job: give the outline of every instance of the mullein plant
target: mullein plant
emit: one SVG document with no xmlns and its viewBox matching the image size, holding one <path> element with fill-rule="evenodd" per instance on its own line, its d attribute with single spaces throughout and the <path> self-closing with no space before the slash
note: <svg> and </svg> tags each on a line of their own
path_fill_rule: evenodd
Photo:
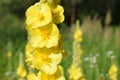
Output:
<svg viewBox="0 0 120 80">
<path fill-rule="evenodd" d="M 5 74 L 7 76 L 11 76 L 12 74 L 12 60 L 13 54 L 12 56 L 13 52 L 12 54 L 13 49 L 13 45 L 11 41 L 8 41 L 7 45 L 6 46 L 6 52 L 7 50 L 6 56 L 8 61 L 7 64 L 7 70 Z"/>
<path fill-rule="evenodd" d="M 80 42 L 82 41 L 82 32 L 80 28 L 79 21 L 78 19 L 76 22 L 75 28 L 76 27 L 74 34 L 73 48 L 73 52 L 72 59 L 73 59 L 72 64 L 69 70 L 68 69 L 69 75 L 69 80 L 85 80 L 85 77 L 82 70 L 81 65 L 81 61 L 82 63 L 80 56 L 81 58 L 81 56 L 83 52 L 80 46 Z"/>
<path fill-rule="evenodd" d="M 115 63 L 115 55 L 114 54 L 109 52 L 109 56 L 108 56 L 111 60 L 111 65 L 108 73 L 109 75 L 109 79 L 112 80 L 118 80 L 118 68 L 116 64 Z"/>
<path fill-rule="evenodd" d="M 13 52 L 9 51 L 5 54 L 7 54 L 7 60 L 8 58 L 7 67 L 7 71 L 5 72 L 5 76 L 11 76 L 12 74 L 12 53 Z"/>
<path fill-rule="evenodd" d="M 113 63 L 110 68 L 109 71 L 109 79 L 112 80 L 118 80 L 118 70 L 117 66 Z"/>
<path fill-rule="evenodd" d="M 23 59 L 24 61 L 23 57 L 23 53 L 19 53 L 19 63 L 17 69 L 17 73 L 16 71 L 18 78 L 18 80 L 25 80 L 25 78 L 27 74 L 26 68 L 25 67 L 24 63 Z"/>
<path fill-rule="evenodd" d="M 62 41 L 61 36 L 57 27 L 57 24 L 59 24 L 63 22 L 64 21 L 64 17 L 63 13 L 64 11 L 63 7 L 60 4 L 60 0 L 40 0 L 40 1 L 29 7 L 26 12 L 26 28 L 28 32 L 28 41 L 26 47 L 26 59 L 27 65 L 35 70 L 35 72 L 31 71 L 29 72 L 27 76 L 27 80 L 65 80 L 64 76 L 63 75 L 63 70 L 61 66 L 59 64 L 61 61 L 62 60 L 64 51 L 62 45 Z"/>
<path fill-rule="evenodd" d="M 8 65 L 9 71 L 7 71 L 11 73 L 12 71 L 12 52 L 10 51 L 7 52 L 8 61 Z"/>
</svg>

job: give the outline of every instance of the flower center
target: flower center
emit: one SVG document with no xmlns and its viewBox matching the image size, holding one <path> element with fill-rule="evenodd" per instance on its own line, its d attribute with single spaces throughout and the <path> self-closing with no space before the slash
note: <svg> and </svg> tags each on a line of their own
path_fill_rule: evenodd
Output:
<svg viewBox="0 0 120 80">
<path fill-rule="evenodd" d="M 42 54 L 42 60 L 45 61 L 43 62 L 48 64 L 52 61 L 51 60 L 48 56 L 50 55 L 46 54 Z"/>
<path fill-rule="evenodd" d="M 49 32 L 48 31 L 44 31 L 44 39 L 48 39 L 49 37 Z"/>
<path fill-rule="evenodd" d="M 41 21 L 45 19 L 43 18 L 45 18 L 43 14 L 39 12 L 38 15 L 38 20 Z"/>
<path fill-rule="evenodd" d="M 41 28 L 41 36 L 43 37 L 43 41 L 44 39 L 45 41 L 49 39 L 50 37 L 51 30 L 50 32 L 51 29 L 48 27 L 43 27 L 45 28 Z"/>
</svg>

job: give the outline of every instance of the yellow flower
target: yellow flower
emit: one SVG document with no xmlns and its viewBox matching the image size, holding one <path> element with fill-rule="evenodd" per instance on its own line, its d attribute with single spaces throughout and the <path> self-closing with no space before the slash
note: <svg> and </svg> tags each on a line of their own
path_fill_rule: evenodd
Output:
<svg viewBox="0 0 120 80">
<path fill-rule="evenodd" d="M 12 56 L 12 52 L 9 51 L 7 54 L 8 58 L 11 58 Z"/>
<path fill-rule="evenodd" d="M 80 54 L 84 53 L 82 52 L 84 51 L 80 48 L 78 48 L 77 52 Z"/>
<path fill-rule="evenodd" d="M 74 35 L 74 40 L 77 42 L 81 42 L 82 40 L 82 32 L 80 28 L 79 27 L 79 21 L 76 21 L 76 29 Z"/>
<path fill-rule="evenodd" d="M 60 53 L 63 55 L 64 55 L 64 50 L 63 50 L 61 37 L 59 37 L 59 41 L 57 42 L 59 42 L 57 46 L 49 48 L 39 48 L 33 49 L 33 47 L 28 43 L 26 46 L 26 60 L 27 64 L 31 66 L 31 67 L 35 67 L 34 66 L 30 64 L 33 64 L 31 63 L 34 58 L 33 55 L 36 50 L 39 52 L 40 53 L 47 53 L 45 52 L 46 50 L 48 54 L 49 53 L 52 51 L 52 53 L 57 53 L 55 54 Z M 40 51 L 38 51 L 38 50 L 39 50 Z"/>
<path fill-rule="evenodd" d="M 55 73 L 57 69 L 57 65 L 59 64 L 62 59 L 62 53 L 54 53 L 50 52 L 53 50 L 50 51 L 46 49 L 42 48 L 44 49 L 39 49 L 35 50 L 35 52 L 33 54 L 33 58 L 32 63 L 33 67 L 38 69 L 42 71 L 47 74 L 54 74 Z"/>
<path fill-rule="evenodd" d="M 42 72 L 39 72 L 38 75 L 39 79 L 40 77 L 40 80 L 65 80 L 65 78 L 63 76 L 63 72 L 61 68 L 62 67 L 58 67 L 57 71 L 52 75 L 48 75 Z"/>
<path fill-rule="evenodd" d="M 80 67 L 77 67 L 73 64 L 69 70 L 70 77 L 69 75 L 70 80 L 85 80 L 84 76 Z"/>
<path fill-rule="evenodd" d="M 35 5 L 29 7 L 26 12 L 26 19 L 27 17 L 26 22 L 27 26 L 32 27 L 30 28 L 35 28 L 42 27 L 48 24 L 52 21 L 52 16 L 51 11 L 47 3 L 43 3 L 39 4 L 41 3 L 38 3 L 34 4 Z"/>
<path fill-rule="evenodd" d="M 25 77 L 27 73 L 25 67 L 23 65 L 19 65 L 17 69 L 17 75 L 21 77 L 22 78 L 24 78 Z"/>
<path fill-rule="evenodd" d="M 27 76 L 27 80 L 41 80 L 36 78 L 38 77 L 33 73 L 29 73 Z"/>
<path fill-rule="evenodd" d="M 26 46 L 26 50 L 25 51 L 27 52 L 25 52 L 27 60 L 26 58 L 26 63 L 27 61 L 30 65 L 33 58 L 32 54 L 33 52 L 34 51 L 32 46 L 28 43 Z"/>
<path fill-rule="evenodd" d="M 49 48 L 52 47 L 57 46 L 59 37 L 59 31 L 56 25 L 54 24 L 50 24 L 44 27 L 42 27 L 35 29 L 28 30 L 30 35 L 31 35 L 30 38 L 30 42 L 33 48 L 34 47 L 39 47 L 40 48 L 45 47 Z"/>
<path fill-rule="evenodd" d="M 62 23 L 64 20 L 64 15 L 63 14 L 64 10 L 62 6 L 58 5 L 56 7 L 52 9 L 53 22 L 57 24 Z"/>
<path fill-rule="evenodd" d="M 63 78 L 63 72 L 62 74 L 63 71 L 60 66 L 57 68 L 57 70 L 54 74 L 50 75 L 43 73 L 45 72 L 39 71 L 40 72 L 36 75 L 32 73 L 27 76 L 27 79 L 30 80 L 65 80 L 64 76 Z"/>
<path fill-rule="evenodd" d="M 109 72 L 109 78 L 112 80 L 117 80 L 118 74 L 118 70 L 116 65 L 114 64 L 110 67 Z"/>
</svg>

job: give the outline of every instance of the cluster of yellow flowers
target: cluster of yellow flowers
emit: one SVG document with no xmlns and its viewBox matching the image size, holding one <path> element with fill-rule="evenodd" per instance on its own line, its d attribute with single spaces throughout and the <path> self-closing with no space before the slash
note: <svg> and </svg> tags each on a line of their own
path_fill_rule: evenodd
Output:
<svg viewBox="0 0 120 80">
<path fill-rule="evenodd" d="M 109 70 L 109 76 L 110 80 L 118 80 L 118 69 L 116 65 L 114 64 L 112 64 Z"/>
<path fill-rule="evenodd" d="M 58 29 L 56 24 L 62 23 L 64 20 L 64 16 L 63 14 L 64 10 L 62 6 L 60 4 L 59 6 L 60 0 L 41 0 L 41 1 L 36 3 L 28 8 L 26 12 L 26 28 L 28 32 L 28 42 L 26 46 L 26 57 L 27 57 L 26 61 L 30 67 L 31 66 L 33 68 L 38 70 L 38 73 L 30 73 L 27 75 L 27 79 L 30 80 L 65 80 L 64 76 L 63 75 L 63 70 L 61 66 L 58 64 L 61 62 L 63 53 L 64 51 L 62 45 L 62 41 L 61 36 Z"/>
<path fill-rule="evenodd" d="M 73 46 L 73 57 L 72 55 L 73 60 L 72 64 L 69 70 L 69 75 L 70 73 L 69 79 L 72 80 L 85 80 L 84 73 L 83 75 L 82 70 L 80 66 L 81 62 L 81 61 L 80 57 L 83 52 L 81 48 L 79 43 L 82 41 L 82 34 L 81 30 L 79 26 L 80 26 L 79 23 L 78 19 L 76 22 L 76 26 L 75 24 L 76 29 L 74 33 L 74 37 Z"/>
<path fill-rule="evenodd" d="M 108 51 L 107 55 L 108 59 L 109 57 L 111 61 L 111 65 L 108 72 L 109 76 L 109 79 L 112 80 L 118 80 L 118 75 L 119 73 L 118 68 L 116 64 L 116 57 L 113 51 Z"/>
</svg>

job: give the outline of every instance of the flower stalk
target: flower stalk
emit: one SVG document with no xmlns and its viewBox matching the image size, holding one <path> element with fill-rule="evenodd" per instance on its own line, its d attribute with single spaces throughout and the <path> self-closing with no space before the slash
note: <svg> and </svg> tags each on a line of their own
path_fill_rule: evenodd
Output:
<svg viewBox="0 0 120 80">
<path fill-rule="evenodd" d="M 73 52 L 72 59 L 73 59 L 72 64 L 69 70 L 69 75 L 70 73 L 69 79 L 72 80 L 85 80 L 85 77 L 82 70 L 81 65 L 81 58 L 80 58 L 83 52 L 80 46 L 80 42 L 82 41 L 82 33 L 79 27 L 79 22 L 77 19 L 76 23 L 75 27 L 76 27 L 74 34 L 73 48 Z"/>
<path fill-rule="evenodd" d="M 38 2 L 28 8 L 26 12 L 26 28 L 28 32 L 28 36 L 29 36 L 28 42 L 26 46 L 26 61 L 29 67 L 33 67 L 32 68 L 37 70 L 37 72 L 30 72 L 27 76 L 27 80 L 65 80 L 64 76 L 63 75 L 63 70 L 61 66 L 58 64 L 61 62 L 63 55 L 64 51 L 62 45 L 62 41 L 61 36 L 57 27 L 57 24 L 59 24 L 63 22 L 64 20 L 64 16 L 63 14 L 64 10 L 62 6 L 57 3 L 59 2 L 56 2 L 61 0 L 40 0 L 40 2 Z"/>
</svg>

